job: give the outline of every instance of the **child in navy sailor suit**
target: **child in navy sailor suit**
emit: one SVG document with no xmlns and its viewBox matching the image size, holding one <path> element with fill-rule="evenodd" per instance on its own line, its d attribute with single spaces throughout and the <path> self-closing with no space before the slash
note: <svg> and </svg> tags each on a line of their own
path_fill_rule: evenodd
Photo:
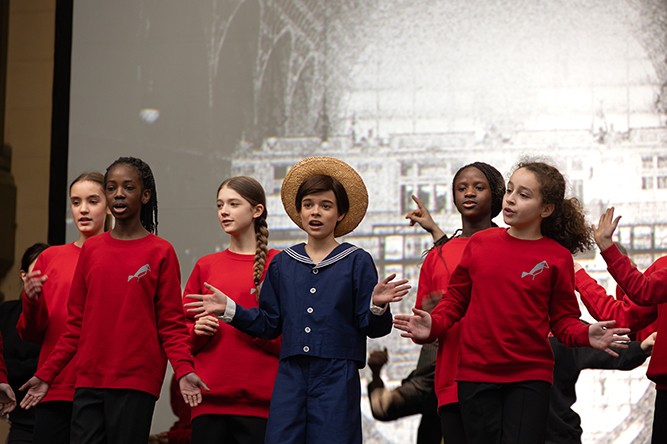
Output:
<svg viewBox="0 0 667 444">
<path fill-rule="evenodd" d="M 236 304 L 219 290 L 207 285 L 212 294 L 186 296 L 196 301 L 185 304 L 189 311 L 199 316 L 213 314 L 246 333 L 268 339 L 282 334 L 282 351 L 267 426 L 266 443 L 361 443 L 360 383 L 358 369 L 364 366 L 366 354 L 366 337 L 381 337 L 391 332 L 392 317 L 387 304 L 400 301 L 410 288 L 405 279 L 393 282 L 394 274 L 379 282 L 375 266 L 371 257 L 366 251 L 348 243 L 339 243 L 334 239 L 352 231 L 364 217 L 368 201 L 366 189 L 361 178 L 350 166 L 339 160 L 325 157 L 306 158 L 292 168 L 284 180 L 281 192 L 284 207 L 291 219 L 308 234 L 308 241 L 286 249 L 275 257 L 269 267 L 260 295 L 259 308 L 246 309 Z"/>
</svg>

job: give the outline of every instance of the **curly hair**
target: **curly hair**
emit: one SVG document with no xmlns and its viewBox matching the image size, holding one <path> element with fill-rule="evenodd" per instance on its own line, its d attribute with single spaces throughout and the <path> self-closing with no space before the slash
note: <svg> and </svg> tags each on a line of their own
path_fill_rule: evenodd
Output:
<svg viewBox="0 0 667 444">
<path fill-rule="evenodd" d="M 518 163 L 516 170 L 524 168 L 533 173 L 540 186 L 540 193 L 544 204 L 554 204 L 554 210 L 551 215 L 543 219 L 541 226 L 542 235 L 550 237 L 569 250 L 572 254 L 588 250 L 593 247 L 592 229 L 586 221 L 583 207 L 577 198 L 565 198 L 566 183 L 565 179 L 558 169 L 544 162 L 528 161 Z"/>
<path fill-rule="evenodd" d="M 259 298 L 260 285 L 264 272 L 266 261 L 268 254 L 268 242 L 269 234 L 268 225 L 266 221 L 268 214 L 266 207 L 266 199 L 265 192 L 261 184 L 256 180 L 247 176 L 237 176 L 226 179 L 222 182 L 218 188 L 216 196 L 224 186 L 233 190 L 250 203 L 254 207 L 260 204 L 265 208 L 260 216 L 254 219 L 254 226 L 256 237 L 256 248 L 254 257 L 253 272 L 253 280 L 256 291 L 256 298 Z"/>
<path fill-rule="evenodd" d="M 141 179 L 143 189 L 150 189 L 150 198 L 148 202 L 141 207 L 140 218 L 142 226 L 149 232 L 157 234 L 158 218 L 158 209 L 157 194 L 154 176 L 149 165 L 140 159 L 132 157 L 120 157 L 107 168 L 104 177 L 104 184 L 106 189 L 108 175 L 112 168 L 120 164 L 124 164 L 132 166 L 137 170 Z"/>
</svg>

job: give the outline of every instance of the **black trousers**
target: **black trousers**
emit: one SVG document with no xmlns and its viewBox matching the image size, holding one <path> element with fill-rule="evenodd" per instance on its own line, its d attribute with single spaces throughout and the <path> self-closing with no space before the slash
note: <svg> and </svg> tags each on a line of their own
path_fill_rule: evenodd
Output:
<svg viewBox="0 0 667 444">
<path fill-rule="evenodd" d="M 442 436 L 447 444 L 467 444 L 459 403 L 453 403 L 442 406 L 439 410 Z"/>
<path fill-rule="evenodd" d="M 267 419 L 257 417 L 230 415 L 201 415 L 192 420 L 192 444 L 263 444 L 265 437 Z"/>
<path fill-rule="evenodd" d="M 544 444 L 546 435 L 546 427 L 549 408 L 550 384 L 544 381 L 522 381 L 522 382 L 499 384 L 464 382 L 458 382 L 459 402 L 466 436 L 470 444 Z"/>
<path fill-rule="evenodd" d="M 48 401 L 50 402 L 39 403 L 35 409 L 35 425 L 33 435 L 33 444 L 68 444 L 70 441 L 70 427 L 73 403 L 70 401 Z"/>
<path fill-rule="evenodd" d="M 655 406 L 654 411 L 652 437 L 651 444 L 658 444 L 667 443 L 667 391 L 663 390 L 656 390 Z"/>
<path fill-rule="evenodd" d="M 71 444 L 146 444 L 148 440 L 156 398 L 145 392 L 127 389 L 104 389 L 80 388 L 75 391 L 72 414 L 71 435 Z"/>
</svg>

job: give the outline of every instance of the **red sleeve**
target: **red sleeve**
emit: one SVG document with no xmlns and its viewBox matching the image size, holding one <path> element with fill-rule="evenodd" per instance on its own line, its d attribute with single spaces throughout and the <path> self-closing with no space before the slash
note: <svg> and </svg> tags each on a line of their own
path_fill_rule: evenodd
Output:
<svg viewBox="0 0 667 444">
<path fill-rule="evenodd" d="M 423 309 L 423 300 L 428 296 L 430 292 L 436 290 L 433 287 L 433 261 L 434 255 L 438 253 L 433 249 L 426 256 L 420 270 L 419 279 L 415 304 L 415 308 L 419 309 Z M 446 289 L 439 289 L 444 291 Z"/>
<path fill-rule="evenodd" d="M 440 337 L 457 322 L 465 316 L 470 300 L 472 288 L 472 280 L 470 276 L 469 269 L 472 259 L 474 244 L 472 239 L 466 246 L 459 264 L 452 274 L 446 291 L 440 301 L 436 306 L 431 314 L 432 322 L 431 331 L 428 342 L 431 342 Z"/>
<path fill-rule="evenodd" d="M 207 294 L 211 292 L 203 288 L 201 281 L 200 262 L 198 261 L 195 265 L 191 274 L 186 284 L 183 294 L 183 304 L 194 301 L 193 300 L 185 297 L 189 294 Z M 210 341 L 211 336 L 197 335 L 194 330 L 195 320 L 194 315 L 188 313 L 184 307 L 184 311 L 186 318 L 186 323 L 189 332 L 191 345 L 191 351 L 193 355 L 195 354 Z M 220 328 L 216 334 L 220 333 Z"/>
<path fill-rule="evenodd" d="M 632 265 L 629 258 L 621 253 L 615 245 L 613 245 L 602 252 L 602 256 L 606 262 L 610 273 L 614 279 L 629 298 L 634 302 L 640 305 L 653 305 L 667 302 L 667 257 L 661 258 L 655 263 L 643 274 Z"/>
<path fill-rule="evenodd" d="M 48 323 L 49 316 L 48 309 L 45 299 L 42 295 L 34 300 L 29 298 L 23 290 L 21 293 L 22 305 L 22 310 L 16 326 L 17 332 L 21 339 L 33 343 L 42 344 Z M 44 255 L 40 255 L 35 264 L 34 270 L 42 270 L 47 267 L 43 259 Z"/>
<path fill-rule="evenodd" d="M 19 336 L 22 340 L 37 344 L 42 344 L 45 335 L 49 317 L 48 308 L 43 295 L 35 299 L 30 299 L 24 291 L 21 292 L 22 307 L 22 311 L 17 322 L 16 328 Z"/>
<path fill-rule="evenodd" d="M 657 309 L 653 306 L 649 307 L 637 305 L 622 294 L 622 298 L 617 299 L 612 296 L 607 294 L 604 288 L 595 281 L 592 277 L 587 274 L 585 270 L 581 269 L 575 275 L 575 285 L 576 289 L 580 294 L 582 301 L 593 318 L 599 321 L 608 320 L 614 320 L 617 322 L 616 327 L 626 327 L 635 332 L 649 325 L 657 319 Z"/>
<path fill-rule="evenodd" d="M 156 291 L 155 308 L 158 332 L 164 349 L 178 379 L 194 371 L 194 363 L 191 355 L 190 336 L 189 337 L 182 305 L 180 279 L 180 267 L 172 246 L 168 247 L 163 262 L 160 266 L 160 271 Z"/>
<path fill-rule="evenodd" d="M 558 340 L 569 347 L 582 346 L 590 346 L 588 334 L 588 326 L 580 321 L 581 314 L 576 296 L 574 292 L 574 266 L 572 256 L 568 254 L 563 258 L 565 259 L 556 270 L 556 274 L 552 281 L 552 292 L 549 304 L 549 321 L 551 331 Z"/>
<path fill-rule="evenodd" d="M 6 365 L 4 358 L 3 347 L 2 336 L 0 333 L 0 383 L 8 383 L 8 377 Z"/>
<path fill-rule="evenodd" d="M 86 271 L 87 253 L 86 245 L 84 243 L 75 271 L 67 304 L 68 315 L 66 324 L 67 330 L 60 338 L 48 358 L 40 367 L 34 375 L 51 385 L 54 379 L 73 357 L 76 352 L 78 346 L 80 335 L 87 292 L 87 286 L 85 276 Z"/>
</svg>

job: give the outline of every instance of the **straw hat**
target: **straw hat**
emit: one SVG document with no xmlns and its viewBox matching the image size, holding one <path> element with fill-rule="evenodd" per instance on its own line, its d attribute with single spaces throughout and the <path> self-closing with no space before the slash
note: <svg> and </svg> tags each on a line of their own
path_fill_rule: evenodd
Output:
<svg viewBox="0 0 667 444">
<path fill-rule="evenodd" d="M 305 180 L 315 175 L 323 175 L 330 176 L 338 180 L 343 186 L 347 194 L 349 202 L 349 209 L 343 219 L 339 221 L 335 229 L 334 236 L 339 237 L 349 233 L 357 227 L 365 215 L 368 205 L 368 193 L 362 178 L 350 165 L 336 158 L 320 156 L 306 158 L 299 162 L 291 168 L 284 179 L 281 190 L 281 197 L 285 210 L 294 223 L 303 229 L 299 213 L 296 208 L 296 196 L 299 188 Z"/>
</svg>

